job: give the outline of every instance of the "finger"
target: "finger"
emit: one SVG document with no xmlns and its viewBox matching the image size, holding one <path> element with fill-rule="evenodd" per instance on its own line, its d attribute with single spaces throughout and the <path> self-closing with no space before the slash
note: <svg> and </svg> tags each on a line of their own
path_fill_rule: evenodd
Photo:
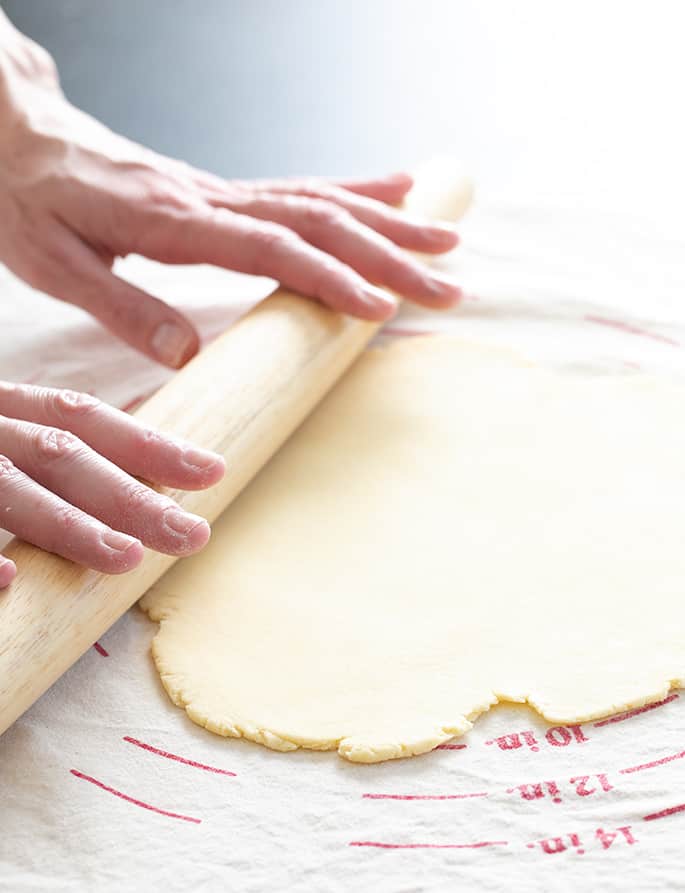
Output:
<svg viewBox="0 0 685 893">
<path fill-rule="evenodd" d="M 275 182 L 269 191 L 260 185 L 256 192 L 274 195 L 292 195 L 327 201 L 346 210 L 362 223 L 384 236 L 402 248 L 429 254 L 439 254 L 453 249 L 459 242 L 458 234 L 451 224 L 420 219 L 361 194 L 357 195 L 347 189 L 329 183 L 306 181 L 296 184 L 284 182 Z M 225 196 L 208 195 L 209 204 L 229 207 L 240 201 L 242 197 L 229 194 Z"/>
<path fill-rule="evenodd" d="M 142 544 L 136 539 L 109 528 L 42 487 L 13 465 L 8 458 L 0 456 L 0 504 L 2 508 L 3 527 L 23 540 L 82 565 L 107 574 L 118 574 L 134 569 L 142 560 L 144 552 Z"/>
<path fill-rule="evenodd" d="M 446 277 L 436 274 L 401 250 L 391 241 L 359 221 L 351 214 L 333 202 L 291 195 L 262 194 L 233 202 L 233 209 L 249 216 L 283 225 L 320 250 L 337 258 L 354 269 L 365 279 L 382 284 L 411 300 L 432 307 L 449 307 L 459 300 L 461 293 L 456 284 Z"/>
<path fill-rule="evenodd" d="M 130 474 L 158 484 L 188 490 L 204 489 L 218 482 L 224 474 L 225 464 L 221 456 L 148 428 L 129 415 L 108 405 L 89 395 L 68 390 L 4 383 L 0 383 L 0 415 L 69 431 L 100 454 Z"/>
<path fill-rule="evenodd" d="M 209 539 L 211 529 L 204 519 L 184 511 L 172 500 L 152 490 L 97 453 L 68 431 L 0 417 L 0 452 L 29 477 L 73 506 L 113 528 L 140 539 L 143 544 L 158 551 L 178 556 L 191 554 L 201 549 Z"/>
<path fill-rule="evenodd" d="M 8 586 L 16 576 L 17 570 L 15 563 L 11 560 L 4 557 L 5 556 L 0 555 L 0 590 Z"/>
<path fill-rule="evenodd" d="M 275 186 L 278 191 L 297 192 L 301 189 L 312 188 L 324 188 L 333 185 L 390 205 L 399 205 L 413 186 L 413 178 L 407 173 L 399 172 L 375 178 L 356 179 L 352 178 L 326 178 L 322 177 L 248 180 L 223 179 L 217 175 L 182 164 L 179 170 L 179 174 L 202 189 L 213 191 L 219 194 L 237 191 L 246 194 L 256 191 L 273 192 Z"/>
<path fill-rule="evenodd" d="M 244 191 L 285 192 L 299 194 L 326 189 L 332 185 L 392 205 L 399 204 L 413 186 L 413 179 L 408 173 L 398 172 L 381 177 L 364 179 L 312 177 L 296 177 L 275 179 L 235 180 L 223 181 L 229 188 L 238 187 Z M 220 188 L 215 177 L 203 175 L 196 181 L 201 185 Z"/>
<path fill-rule="evenodd" d="M 299 238 L 291 229 L 269 222 L 265 222 L 225 209 L 206 206 L 183 218 L 169 216 L 163 225 L 144 229 L 135 250 L 149 257 L 169 263 L 208 263 L 245 273 L 275 278 L 286 287 L 319 300 L 333 309 L 365 319 L 381 322 L 393 315 L 397 305 L 392 296 L 369 284 L 354 270 Z"/>
<path fill-rule="evenodd" d="M 351 192 L 391 205 L 398 205 L 414 185 L 412 176 L 405 172 L 396 172 L 382 177 L 366 179 L 345 178 L 341 179 L 333 178 L 329 180 L 329 184 L 343 188 Z"/>
<path fill-rule="evenodd" d="M 199 338 L 193 326 L 182 314 L 165 303 L 114 275 L 98 255 L 77 236 L 64 226 L 58 226 L 48 236 L 48 242 L 38 261 L 37 273 L 33 277 L 32 284 L 55 297 L 82 308 L 99 320 L 106 328 L 136 349 L 157 361 L 173 368 L 182 367 L 199 350 Z"/>
</svg>

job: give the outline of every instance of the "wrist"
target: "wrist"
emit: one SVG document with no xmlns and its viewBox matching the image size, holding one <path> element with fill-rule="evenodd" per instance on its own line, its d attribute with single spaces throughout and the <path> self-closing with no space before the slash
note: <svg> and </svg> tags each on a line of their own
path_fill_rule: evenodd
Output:
<svg viewBox="0 0 685 893">
<path fill-rule="evenodd" d="M 51 56 L 43 48 L 20 33 L 0 10 L 0 186 L 5 185 L 19 175 L 34 168 L 37 156 L 42 155 L 41 141 L 36 139 L 43 131 L 50 132 L 51 111 L 56 97 L 63 101 L 56 68 Z"/>
</svg>

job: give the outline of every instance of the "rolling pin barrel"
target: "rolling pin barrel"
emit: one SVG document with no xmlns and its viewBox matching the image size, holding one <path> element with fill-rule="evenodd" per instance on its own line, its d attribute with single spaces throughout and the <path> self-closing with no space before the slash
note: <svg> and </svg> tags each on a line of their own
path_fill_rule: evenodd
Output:
<svg viewBox="0 0 685 893">
<path fill-rule="evenodd" d="M 192 441 L 225 456 L 227 471 L 222 481 L 208 491 L 163 490 L 184 508 L 213 521 L 278 449 L 362 351 L 379 327 L 374 324 L 348 318 L 286 291 L 279 289 L 199 354 L 135 413 L 142 423 Z M 107 576 L 81 567 L 15 539 L 4 552 L 18 564 L 18 575 L 8 589 L 0 595 L 0 734 L 4 731 L 175 563 L 174 557 L 147 550 L 139 567 L 121 576 Z M 422 171 L 408 202 L 412 210 L 431 217 L 458 216 L 467 208 L 471 186 L 461 173 L 441 160 L 435 168 Z"/>
</svg>

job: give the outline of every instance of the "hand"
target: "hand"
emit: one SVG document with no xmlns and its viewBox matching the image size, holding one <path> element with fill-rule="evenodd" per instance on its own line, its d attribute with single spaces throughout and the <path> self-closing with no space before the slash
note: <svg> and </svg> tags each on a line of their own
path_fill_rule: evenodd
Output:
<svg viewBox="0 0 685 893">
<path fill-rule="evenodd" d="M 56 71 L 48 54 L 11 29 L 21 49 L 0 58 L 0 260 L 35 288 L 85 309 L 118 336 L 154 359 L 177 368 L 198 350 L 197 334 L 187 319 L 166 304 L 115 276 L 111 270 L 114 258 L 134 252 L 170 264 L 206 263 L 279 280 L 283 285 L 340 311 L 379 322 L 392 316 L 396 301 L 379 284 L 417 303 L 436 308 L 454 305 L 461 294 L 457 286 L 399 249 L 441 254 L 459 241 L 451 226 L 413 220 L 388 205 L 399 203 L 412 184 L 405 173 L 367 181 L 333 181 L 311 179 L 241 182 L 224 180 L 148 150 L 114 133 L 67 102 L 59 87 Z"/>
<path fill-rule="evenodd" d="M 189 490 L 205 489 L 220 480 L 225 469 L 222 457 L 151 431 L 126 414 L 87 395 L 64 390 L 0 383 L 0 525 L 26 541 L 90 568 L 109 574 L 123 573 L 136 567 L 143 558 L 143 545 L 171 555 L 186 556 L 204 547 L 211 533 L 206 520 L 181 510 L 173 500 L 157 493 L 133 477 L 138 476 L 154 483 Z M 0 589 L 8 585 L 17 573 L 14 563 L 0 555 Z"/>
</svg>

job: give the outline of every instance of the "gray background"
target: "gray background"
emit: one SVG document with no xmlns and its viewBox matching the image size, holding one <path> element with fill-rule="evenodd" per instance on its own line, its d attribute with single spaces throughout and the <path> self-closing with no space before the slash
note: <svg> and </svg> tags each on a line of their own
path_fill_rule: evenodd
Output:
<svg viewBox="0 0 685 893">
<path fill-rule="evenodd" d="M 189 0 L 0 0 L 17 25 L 51 50 L 57 60 L 66 94 L 76 103 L 136 140 L 229 177 L 283 174 L 362 174 L 409 168 L 436 151 L 457 154 L 475 177 L 479 193 L 529 203 L 612 209 L 652 217 L 680 236 L 685 195 L 685 118 L 682 113 L 682 85 L 685 81 L 685 6 L 681 0 L 601 0 L 574 0 L 573 4 L 539 0 Z"/>
<path fill-rule="evenodd" d="M 459 52 L 458 6 L 452 2 L 385 0 L 152 0 L 6 0 L 2 5 L 16 26 L 49 49 L 57 61 L 66 95 L 76 104 L 98 116 L 115 129 L 150 146 L 228 176 L 305 173 L 357 173 L 409 165 L 437 148 L 456 149 L 453 122 L 441 127 L 440 99 L 450 78 L 451 59 Z M 456 101 L 467 85 L 456 86 Z"/>
</svg>

